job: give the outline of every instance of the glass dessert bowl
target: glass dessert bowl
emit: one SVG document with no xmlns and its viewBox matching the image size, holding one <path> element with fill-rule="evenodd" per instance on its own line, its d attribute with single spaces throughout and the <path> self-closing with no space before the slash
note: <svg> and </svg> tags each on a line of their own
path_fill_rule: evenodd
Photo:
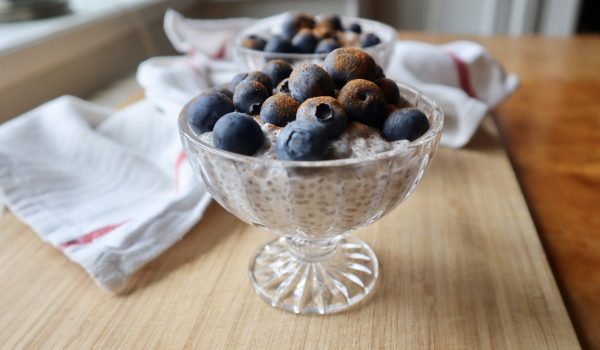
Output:
<svg viewBox="0 0 600 350">
<path fill-rule="evenodd" d="M 239 32 L 234 39 L 233 46 L 234 59 L 239 66 L 239 71 L 258 70 L 262 69 L 268 61 L 278 59 L 284 60 L 295 66 L 304 63 L 322 63 L 328 53 L 292 53 L 268 52 L 247 48 L 242 45 L 242 41 L 246 38 L 252 35 L 256 35 L 267 38 L 278 33 L 277 31 L 290 13 L 284 13 L 279 15 L 262 19 L 245 29 Z M 381 42 L 372 46 L 361 49 L 371 55 L 378 65 L 385 68 L 392 53 L 398 34 L 397 30 L 392 27 L 380 22 L 357 17 L 339 16 L 344 27 L 348 27 L 351 24 L 355 23 L 361 26 L 363 32 L 373 33 L 377 35 Z M 350 45 L 359 48 L 358 45 Z M 314 16 L 318 18 L 321 16 Z"/>
<path fill-rule="evenodd" d="M 312 161 L 287 161 L 246 156 L 218 149 L 200 139 L 190 128 L 185 117 L 187 105 L 180 115 L 179 126 L 184 149 L 194 172 L 217 202 L 240 219 L 254 226 L 272 231 L 280 237 L 260 247 L 249 265 L 249 276 L 256 293 L 272 306 L 300 314 L 327 314 L 342 311 L 363 300 L 375 287 L 379 271 L 378 261 L 372 249 L 365 243 L 350 236 L 351 232 L 374 222 L 393 209 L 411 194 L 422 177 L 438 145 L 443 123 L 443 112 L 432 100 L 411 88 L 399 84 L 400 92 L 409 102 L 427 115 L 431 128 L 415 141 L 397 141 L 391 150 L 359 158 Z"/>
</svg>

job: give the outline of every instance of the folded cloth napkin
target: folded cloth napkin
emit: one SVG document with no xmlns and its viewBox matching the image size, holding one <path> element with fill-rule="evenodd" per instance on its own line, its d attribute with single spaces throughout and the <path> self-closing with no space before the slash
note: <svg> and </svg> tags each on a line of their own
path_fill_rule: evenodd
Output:
<svg viewBox="0 0 600 350">
<path fill-rule="evenodd" d="M 49 102 L 0 126 L 0 190 L 9 209 L 24 222 L 31 226 L 40 237 L 62 251 L 70 259 L 83 267 L 100 286 L 111 291 L 119 291 L 128 276 L 176 242 L 200 219 L 210 199 L 194 178 L 191 168 L 185 161 L 174 117 L 158 112 L 154 105 L 144 100 L 117 112 L 73 97 L 65 96 Z"/>
<path fill-rule="evenodd" d="M 467 144 L 484 116 L 496 105 L 517 88 L 518 80 L 515 75 L 504 71 L 502 67 L 480 44 L 470 41 L 457 41 L 442 45 L 435 45 L 412 41 L 398 41 L 388 64 L 384 69 L 388 77 L 413 87 L 429 96 L 441 106 L 445 113 L 445 122 L 441 144 L 448 147 L 461 147 Z M 209 85 L 225 82 L 236 73 L 237 68 L 232 59 L 230 48 L 235 34 L 255 21 L 247 18 L 219 20 L 194 20 L 185 18 L 173 10 L 168 10 L 164 20 L 164 29 L 175 48 L 188 56 L 152 58 L 140 65 L 137 79 L 151 101 L 166 110 L 177 111 L 189 100 Z M 208 80 L 208 73 L 221 77 L 215 81 Z"/>
</svg>

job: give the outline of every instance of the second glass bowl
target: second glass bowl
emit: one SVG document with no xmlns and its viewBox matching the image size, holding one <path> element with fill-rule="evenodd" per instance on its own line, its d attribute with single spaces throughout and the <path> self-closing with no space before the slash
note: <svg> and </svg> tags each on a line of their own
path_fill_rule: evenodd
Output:
<svg viewBox="0 0 600 350">
<path fill-rule="evenodd" d="M 242 40 L 248 36 L 253 34 L 267 38 L 275 34 L 275 28 L 280 28 L 289 13 L 278 15 L 260 20 L 254 24 L 238 33 L 234 39 L 233 50 L 235 59 L 240 71 L 259 70 L 270 60 L 281 59 L 296 65 L 304 63 L 322 63 L 328 54 L 271 53 L 246 48 L 241 45 Z M 387 66 L 388 60 L 392 52 L 398 35 L 395 29 L 383 23 L 366 19 L 354 17 L 340 16 L 343 26 L 346 27 L 353 23 L 359 23 L 364 33 L 375 33 L 382 42 L 374 46 L 361 49 L 372 56 L 377 63 L 383 68 Z"/>
</svg>

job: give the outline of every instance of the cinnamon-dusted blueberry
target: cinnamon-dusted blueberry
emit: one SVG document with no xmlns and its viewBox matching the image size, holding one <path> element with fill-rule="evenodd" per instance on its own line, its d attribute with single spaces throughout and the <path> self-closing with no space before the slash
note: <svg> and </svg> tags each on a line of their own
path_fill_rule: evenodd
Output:
<svg viewBox="0 0 600 350">
<path fill-rule="evenodd" d="M 380 78 L 374 81 L 377 86 L 381 89 L 384 95 L 385 99 L 388 104 L 392 104 L 398 106 L 401 100 L 400 92 L 397 84 L 393 80 L 385 78 Z"/>
<path fill-rule="evenodd" d="M 336 15 L 329 15 L 324 17 L 317 23 L 323 23 L 329 25 L 335 30 L 343 30 L 343 28 L 340 17 Z"/>
<path fill-rule="evenodd" d="M 281 93 L 286 94 L 291 96 L 291 93 L 289 89 L 289 78 L 286 78 L 280 82 L 277 86 L 275 90 L 276 93 Z"/>
<path fill-rule="evenodd" d="M 293 69 L 292 65 L 287 62 L 283 60 L 272 60 L 267 63 L 261 70 L 270 77 L 273 84 L 273 86 L 277 86 L 283 80 L 289 77 Z"/>
<path fill-rule="evenodd" d="M 271 79 L 268 75 L 263 72 L 259 71 L 251 71 L 247 73 L 247 75 L 243 80 L 243 81 L 247 81 L 254 80 L 259 82 L 260 83 L 269 91 L 269 96 L 271 93 L 274 85 Z"/>
<path fill-rule="evenodd" d="M 263 104 L 260 113 L 260 117 L 263 122 L 267 122 L 280 127 L 284 127 L 288 123 L 296 119 L 296 115 L 299 105 L 291 96 L 284 94 L 275 94 L 267 99 Z"/>
<path fill-rule="evenodd" d="M 374 83 L 370 81 L 362 79 L 356 79 L 350 81 L 339 91 L 338 100 L 346 111 L 350 120 L 354 120 L 374 127 L 380 127 L 385 118 L 385 98 L 380 88 Z"/>
<path fill-rule="evenodd" d="M 311 29 L 315 27 L 315 22 L 312 16 L 302 13 L 292 13 L 286 17 L 282 24 L 282 33 L 284 37 L 290 40 L 303 28 L 309 28 Z"/>
<path fill-rule="evenodd" d="M 265 86 L 256 80 L 244 80 L 237 85 L 234 92 L 233 101 L 235 107 L 238 111 L 252 115 L 258 114 L 264 101 L 271 95 Z"/>
<path fill-rule="evenodd" d="M 291 95 L 297 102 L 302 103 L 308 98 L 320 96 L 334 96 L 334 86 L 332 80 L 325 70 L 315 64 L 301 64 L 292 71 L 288 82 Z"/>
<path fill-rule="evenodd" d="M 336 34 L 337 32 L 329 23 L 325 23 L 319 22 L 313 29 L 313 34 L 319 39 L 332 38 L 336 38 Z"/>
<path fill-rule="evenodd" d="M 307 120 L 319 123 L 326 127 L 328 136 L 331 140 L 337 138 L 345 129 L 348 123 L 347 113 L 338 101 L 334 97 L 326 96 L 321 96 L 308 99 L 301 104 L 297 111 L 296 116 L 296 120 Z"/>
<path fill-rule="evenodd" d="M 250 49 L 262 51 L 264 48 L 266 44 L 266 40 L 256 35 L 249 35 L 249 36 L 243 39 L 242 38 L 241 45 L 244 47 Z"/>
<path fill-rule="evenodd" d="M 324 68 L 331 77 L 334 82 L 336 87 L 340 88 L 349 81 L 355 79 L 364 79 L 372 81 L 375 79 L 377 72 L 377 67 L 375 62 L 372 57 L 363 51 L 353 48 L 340 48 L 333 51 L 326 56 L 324 63 Z"/>
</svg>

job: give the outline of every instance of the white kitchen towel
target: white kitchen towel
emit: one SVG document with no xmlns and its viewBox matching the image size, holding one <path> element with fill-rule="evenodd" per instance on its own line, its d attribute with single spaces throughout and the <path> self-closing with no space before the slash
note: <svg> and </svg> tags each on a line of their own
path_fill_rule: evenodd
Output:
<svg viewBox="0 0 600 350">
<path fill-rule="evenodd" d="M 440 104 L 445 113 L 445 122 L 441 144 L 448 147 L 462 147 L 468 143 L 484 116 L 494 107 L 516 89 L 519 79 L 513 74 L 506 72 L 484 47 L 473 41 L 457 41 L 442 45 L 435 45 L 419 42 L 398 40 L 385 72 L 388 77 L 411 86 L 421 91 Z M 188 19 L 169 9 L 164 18 L 164 29 L 175 48 L 186 56 L 152 58 L 141 64 L 138 70 L 138 80 L 149 99 L 162 108 L 172 112 L 180 110 L 183 105 L 208 85 L 222 83 L 235 74 L 237 68 L 230 54 L 231 44 L 236 33 L 255 21 L 247 18 L 219 20 Z M 208 76 L 218 76 L 211 81 Z"/>
<path fill-rule="evenodd" d="M 198 184 L 189 165 L 185 162 L 174 116 L 160 113 L 154 105 L 145 100 L 118 111 L 102 107 L 68 95 L 49 102 L 0 126 L 0 191 L 8 208 L 44 240 L 63 252 L 68 258 L 82 266 L 99 285 L 111 291 L 118 291 L 132 273 L 176 242 L 200 219 L 211 198 Z"/>
</svg>

